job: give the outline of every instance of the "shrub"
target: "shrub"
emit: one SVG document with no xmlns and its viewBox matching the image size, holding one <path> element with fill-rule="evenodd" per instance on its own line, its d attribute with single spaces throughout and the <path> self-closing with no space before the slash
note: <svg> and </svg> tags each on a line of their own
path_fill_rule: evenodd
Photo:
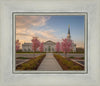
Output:
<svg viewBox="0 0 100 86">
<path fill-rule="evenodd" d="M 84 57 L 80 58 L 83 59 L 84 59 Z"/>
<path fill-rule="evenodd" d="M 17 57 L 19 58 L 15 58 L 18 59 L 30 59 L 26 57 Z"/>
<path fill-rule="evenodd" d="M 35 58 L 30 59 L 29 61 L 17 66 L 16 69 L 17 70 L 36 70 L 37 69 L 39 65 L 42 61 L 45 56 L 45 54 L 41 55 Z"/>
<path fill-rule="evenodd" d="M 83 70 L 84 68 L 77 64 L 66 58 L 64 58 L 60 55 L 56 54 L 54 54 L 54 56 L 63 69 L 64 70 Z"/>
<path fill-rule="evenodd" d="M 73 59 L 76 58 L 72 56 L 69 58 Z"/>
</svg>

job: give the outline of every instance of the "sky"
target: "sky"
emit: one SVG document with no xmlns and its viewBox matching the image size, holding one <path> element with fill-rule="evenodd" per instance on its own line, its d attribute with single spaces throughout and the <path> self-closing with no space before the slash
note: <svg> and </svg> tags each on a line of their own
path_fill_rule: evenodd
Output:
<svg viewBox="0 0 100 86">
<path fill-rule="evenodd" d="M 27 43 L 31 43 L 32 37 L 38 37 L 38 39 L 42 42 L 44 42 L 50 40 L 56 42 L 61 42 L 63 38 L 66 38 L 67 37 L 68 29 L 68 25 L 70 25 L 70 29 L 71 39 L 72 39 L 75 44 L 76 42 L 76 47 L 80 47 L 84 48 L 84 16 L 67 16 L 69 15 L 65 16 L 30 16 L 26 15 L 22 16 L 18 15 L 16 17 L 16 40 L 18 40 L 22 43 L 20 44 Z"/>
</svg>

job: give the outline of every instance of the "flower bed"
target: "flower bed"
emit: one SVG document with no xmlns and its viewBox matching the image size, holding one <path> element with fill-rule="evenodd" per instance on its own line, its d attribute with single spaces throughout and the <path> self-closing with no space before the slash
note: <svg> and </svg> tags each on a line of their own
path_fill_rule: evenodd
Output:
<svg viewBox="0 0 100 86">
<path fill-rule="evenodd" d="M 65 58 L 60 55 L 54 54 L 54 56 L 64 71 L 65 70 L 84 70 L 84 67 L 81 66 L 73 62 L 69 59 Z"/>
<path fill-rule="evenodd" d="M 43 54 L 39 56 L 31 59 L 28 61 L 22 64 L 17 66 L 16 69 L 17 70 L 36 70 L 44 58 L 45 56 L 45 54 Z"/>
</svg>

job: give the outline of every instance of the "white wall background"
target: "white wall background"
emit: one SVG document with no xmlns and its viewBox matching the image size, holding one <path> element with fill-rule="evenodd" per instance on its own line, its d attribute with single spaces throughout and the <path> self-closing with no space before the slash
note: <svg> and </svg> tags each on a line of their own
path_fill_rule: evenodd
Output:
<svg viewBox="0 0 100 86">
<path fill-rule="evenodd" d="M 99 84 L 100 78 L 100 66 L 99 68 L 100 62 L 100 53 L 99 55 L 100 49 L 100 34 L 99 36 L 100 30 L 100 1 L 98 0 L 49 0 L 51 1 L 47 0 L 0 0 L 0 86 L 100 86 L 100 82 Z M 88 74 L 13 74 L 12 71 L 12 19 L 11 21 L 12 16 L 12 12 L 87 12 L 88 14 L 88 68 Z"/>
</svg>

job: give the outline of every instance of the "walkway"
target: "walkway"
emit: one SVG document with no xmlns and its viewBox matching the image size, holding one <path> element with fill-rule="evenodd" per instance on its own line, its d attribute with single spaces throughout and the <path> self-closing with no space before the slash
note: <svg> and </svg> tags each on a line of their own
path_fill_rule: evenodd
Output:
<svg viewBox="0 0 100 86">
<path fill-rule="evenodd" d="M 47 53 L 46 56 L 40 65 L 37 70 L 40 71 L 62 71 L 62 69 L 59 64 L 54 57 L 52 53 Z"/>
</svg>

